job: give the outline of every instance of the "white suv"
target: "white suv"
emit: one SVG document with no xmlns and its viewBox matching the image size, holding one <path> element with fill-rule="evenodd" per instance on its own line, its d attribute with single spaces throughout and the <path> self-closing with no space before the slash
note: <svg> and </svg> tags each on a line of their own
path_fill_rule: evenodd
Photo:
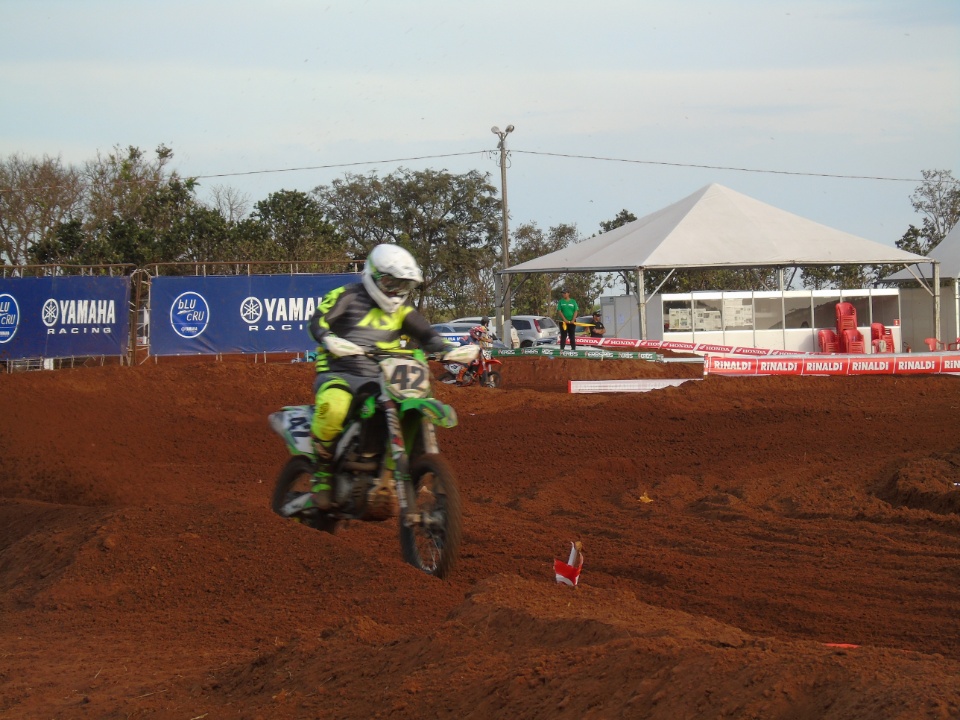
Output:
<svg viewBox="0 0 960 720">
<path fill-rule="evenodd" d="M 482 318 L 478 315 L 473 317 L 465 317 L 452 320 L 451 323 L 470 323 L 473 325 L 477 325 L 481 323 Z M 521 341 L 515 327 L 511 327 L 511 333 L 512 347 L 516 348 L 521 346 Z M 490 330 L 495 340 L 500 339 L 496 336 L 494 319 L 490 318 Z"/>
<path fill-rule="evenodd" d="M 560 331 L 554 320 L 546 316 L 538 315 L 516 315 L 511 318 L 512 326 L 519 335 L 520 347 L 529 347 L 547 344 L 558 344 Z"/>
</svg>

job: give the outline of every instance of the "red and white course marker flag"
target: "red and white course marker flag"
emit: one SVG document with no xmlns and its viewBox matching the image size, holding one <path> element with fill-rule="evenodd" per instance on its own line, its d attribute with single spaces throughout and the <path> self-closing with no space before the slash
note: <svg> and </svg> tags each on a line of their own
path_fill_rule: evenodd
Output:
<svg viewBox="0 0 960 720">
<path fill-rule="evenodd" d="M 557 582 L 571 586 L 577 586 L 583 562 L 582 543 L 578 541 L 571 543 L 571 549 L 569 557 L 566 563 L 555 558 L 554 563 L 555 576 Z"/>
</svg>

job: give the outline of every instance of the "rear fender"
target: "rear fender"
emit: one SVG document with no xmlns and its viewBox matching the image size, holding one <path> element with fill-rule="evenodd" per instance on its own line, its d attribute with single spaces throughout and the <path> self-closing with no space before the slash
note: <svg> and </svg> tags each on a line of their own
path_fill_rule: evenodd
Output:
<svg viewBox="0 0 960 720">
<path fill-rule="evenodd" d="M 313 458 L 314 452 L 311 436 L 311 428 L 314 406 L 310 405 L 287 406 L 269 415 L 269 425 L 284 441 L 291 455 L 302 455 Z"/>
</svg>

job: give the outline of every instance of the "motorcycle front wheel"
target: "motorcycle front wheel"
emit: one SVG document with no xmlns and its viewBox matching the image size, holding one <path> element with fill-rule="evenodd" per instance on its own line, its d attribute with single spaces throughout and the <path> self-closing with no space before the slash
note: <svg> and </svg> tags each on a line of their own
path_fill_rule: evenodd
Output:
<svg viewBox="0 0 960 720">
<path fill-rule="evenodd" d="M 484 374 L 481 385 L 485 387 L 496 388 L 501 387 L 502 379 L 500 372 L 496 371 L 491 371 Z"/>
<path fill-rule="evenodd" d="M 419 521 L 408 528 L 401 516 L 400 523 L 400 542 L 404 560 L 418 569 L 442 579 L 449 575 L 457 561 L 462 534 L 461 503 L 459 492 L 453 473 L 445 459 L 437 454 L 425 454 L 413 459 L 410 472 L 414 493 L 409 510 L 419 516 Z"/>
<path fill-rule="evenodd" d="M 281 471 L 276 482 L 271 502 L 271 507 L 274 512 L 283 517 L 282 508 L 288 503 L 311 491 L 313 480 L 314 465 L 306 456 L 294 456 L 288 461 Z M 326 514 L 320 513 L 315 510 L 305 511 L 299 515 L 295 515 L 290 518 L 307 526 L 319 530 L 331 533 L 335 532 L 337 520 Z"/>
</svg>

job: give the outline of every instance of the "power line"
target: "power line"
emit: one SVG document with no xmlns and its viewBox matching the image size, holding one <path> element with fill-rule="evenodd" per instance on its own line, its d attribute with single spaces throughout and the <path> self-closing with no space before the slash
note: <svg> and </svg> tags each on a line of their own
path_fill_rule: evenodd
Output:
<svg viewBox="0 0 960 720">
<path fill-rule="evenodd" d="M 621 158 L 511 149 L 510 154 L 516 153 L 539 156 L 592 160 L 637 164 L 769 174 L 844 179 L 852 179 L 923 183 L 924 179 L 860 175 L 849 175 L 738 167 Z M 321 165 L 196 175 L 183 178 L 208 179 L 245 176 L 352 167 L 363 165 L 373 165 L 474 155 L 489 155 L 494 151 L 487 149 L 455 153 L 340 163 Z M 53 185 L 27 188 L 0 188 L 0 193 L 14 193 L 26 190 L 44 190 L 53 189 Z M 132 181 L 119 181 L 119 184 L 139 184 L 145 180 L 139 179 Z M 953 184 L 960 184 L 960 179 L 954 179 Z"/>
<path fill-rule="evenodd" d="M 510 152 L 534 155 L 628 163 L 717 170 L 787 175 L 846 179 L 860 179 L 905 182 L 924 182 L 920 180 L 911 178 L 900 178 L 876 176 L 848 175 L 777 170 L 694 164 L 644 160 L 638 160 L 606 157 L 532 151 L 527 151 L 512 149 Z"/>
<path fill-rule="evenodd" d="M 363 161 L 315 166 L 311 166 L 277 169 L 273 169 L 227 173 L 191 176 L 198 179 L 244 176 L 262 174 L 290 172 L 348 167 L 361 165 L 384 164 L 416 160 L 433 159 L 481 154 L 489 151 L 483 150 L 467 152 L 436 155 L 418 156 L 383 160 Z"/>
</svg>

